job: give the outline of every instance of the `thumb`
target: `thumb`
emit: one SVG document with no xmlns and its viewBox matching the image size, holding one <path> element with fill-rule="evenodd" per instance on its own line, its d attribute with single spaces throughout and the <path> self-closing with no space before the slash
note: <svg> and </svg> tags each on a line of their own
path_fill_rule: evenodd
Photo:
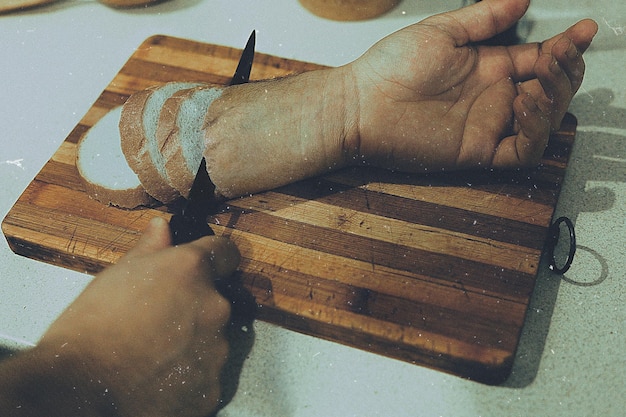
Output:
<svg viewBox="0 0 626 417">
<path fill-rule="evenodd" d="M 462 46 L 472 42 L 478 42 L 489 39 L 509 28 L 525 14 L 530 4 L 530 0 L 483 0 L 472 5 L 449 12 L 437 15 L 427 20 L 443 29 L 451 35 L 457 46 Z"/>
<path fill-rule="evenodd" d="M 169 225 L 165 219 L 157 216 L 157 217 L 152 218 L 135 246 L 127 252 L 126 257 L 127 259 L 133 257 L 140 256 L 158 251 L 166 248 L 172 245 Z"/>
</svg>

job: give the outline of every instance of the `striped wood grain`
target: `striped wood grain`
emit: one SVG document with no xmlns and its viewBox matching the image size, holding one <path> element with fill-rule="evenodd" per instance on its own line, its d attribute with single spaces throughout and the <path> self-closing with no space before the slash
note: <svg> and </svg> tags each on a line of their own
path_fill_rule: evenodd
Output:
<svg viewBox="0 0 626 417">
<path fill-rule="evenodd" d="M 238 244 L 243 256 L 241 280 L 258 304 L 258 318 L 285 327 L 405 361 L 416 363 L 487 383 L 501 383 L 509 374 L 536 276 L 547 231 L 557 200 L 575 133 L 576 120 L 568 114 L 561 131 L 553 135 L 540 168 L 530 172 L 420 175 L 407 175 L 372 169 L 349 169 L 229 202 L 210 220 L 217 234 L 228 235 Z M 240 50 L 158 35 L 144 41 L 14 205 L 1 225 L 9 244 L 16 253 L 77 270 L 93 273 L 118 260 L 136 241 L 152 216 L 170 217 L 167 208 L 124 210 L 102 205 L 86 197 L 74 164 L 77 140 L 108 110 L 123 103 L 132 92 L 175 79 L 226 84 L 235 69 Z M 262 79 L 322 68 L 317 65 L 257 54 L 251 79 Z"/>
</svg>

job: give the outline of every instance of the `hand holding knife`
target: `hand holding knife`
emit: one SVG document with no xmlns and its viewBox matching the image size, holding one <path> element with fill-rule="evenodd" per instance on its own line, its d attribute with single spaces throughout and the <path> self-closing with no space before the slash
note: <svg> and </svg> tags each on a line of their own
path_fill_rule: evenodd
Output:
<svg viewBox="0 0 626 417">
<path fill-rule="evenodd" d="M 186 243 L 197 239 L 204 236 L 213 235 L 213 231 L 207 223 L 206 220 L 214 204 L 213 195 L 214 186 L 210 180 L 206 168 L 206 163 L 205 158 L 202 158 L 201 163 L 186 201 L 183 205 L 182 209 L 172 216 L 169 223 L 172 237 L 172 243 L 175 245 Z M 255 39 L 255 31 L 253 31 L 248 40 L 240 58 L 238 65 L 229 85 L 236 85 L 248 82 L 254 57 Z"/>
</svg>

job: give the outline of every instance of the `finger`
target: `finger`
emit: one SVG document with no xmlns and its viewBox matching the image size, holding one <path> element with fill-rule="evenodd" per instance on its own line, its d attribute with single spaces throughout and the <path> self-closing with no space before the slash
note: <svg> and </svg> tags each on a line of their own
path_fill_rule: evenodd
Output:
<svg viewBox="0 0 626 417">
<path fill-rule="evenodd" d="M 570 103 L 574 95 L 582 83 L 585 67 L 582 54 L 571 38 L 564 34 L 557 39 L 548 53 L 541 54 L 535 63 L 535 72 L 543 90 L 543 98 L 538 102 L 545 114 L 549 115 L 553 130 L 558 129 Z"/>
<path fill-rule="evenodd" d="M 550 123 L 547 116 L 543 112 L 537 104 L 536 100 L 529 94 L 518 96 L 514 102 L 514 112 L 520 129 L 517 135 L 508 137 L 502 140 L 496 149 L 492 163 L 492 167 L 500 169 L 507 169 L 521 167 L 529 167 L 535 165 L 540 161 L 548 141 L 550 133 Z"/>
<path fill-rule="evenodd" d="M 238 249 L 232 240 L 223 237 L 211 236 L 207 236 L 187 244 L 204 251 L 205 257 L 208 261 L 211 269 L 215 274 L 216 279 L 229 277 L 234 273 L 240 263 L 241 257 Z"/>
<path fill-rule="evenodd" d="M 491 38 L 509 28 L 524 15 L 529 5 L 529 0 L 485 0 L 466 7 L 437 15 L 425 20 L 425 23 L 432 24 L 441 28 L 452 36 L 457 46 L 462 46 L 472 42 L 478 42 Z"/>
<path fill-rule="evenodd" d="M 160 217 L 153 217 L 135 246 L 125 255 L 125 258 L 130 258 L 155 252 L 171 246 L 171 236 L 169 226 L 166 220 Z"/>
<path fill-rule="evenodd" d="M 567 29 L 564 34 L 573 41 L 574 44 L 581 54 L 585 52 L 589 47 L 598 30 L 598 25 L 593 19 L 584 19 Z"/>
<path fill-rule="evenodd" d="M 582 57 L 582 53 L 571 38 L 564 36 L 557 42 L 555 44 L 552 49 L 552 54 L 565 74 L 570 84 L 572 95 L 578 90 L 583 80 L 585 69 L 585 64 Z"/>
<path fill-rule="evenodd" d="M 574 94 L 572 83 L 563 69 L 555 57 L 551 55 L 543 54 L 537 61 L 535 71 L 542 88 L 542 97 L 538 97 L 539 105 L 545 114 L 549 116 L 550 122 L 553 129 L 558 129 L 565 113 Z"/>
<path fill-rule="evenodd" d="M 551 53 L 554 45 L 564 36 L 568 37 L 581 55 L 588 49 L 598 29 L 596 22 L 590 19 L 585 19 L 574 24 L 563 33 L 557 35 L 541 43 L 534 43 L 509 46 L 508 50 L 513 66 L 513 77 L 514 81 L 523 81 L 535 77 L 534 69 L 537 58 L 543 53 Z"/>
</svg>

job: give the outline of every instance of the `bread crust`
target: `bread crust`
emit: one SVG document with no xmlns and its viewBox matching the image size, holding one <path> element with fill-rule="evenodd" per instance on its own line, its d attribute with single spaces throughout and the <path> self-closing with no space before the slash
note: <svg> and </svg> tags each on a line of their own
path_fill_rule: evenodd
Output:
<svg viewBox="0 0 626 417">
<path fill-rule="evenodd" d="M 108 188 L 91 182 L 81 175 L 80 177 L 86 192 L 91 198 L 104 204 L 116 206 L 121 208 L 132 209 L 142 206 L 150 207 L 158 205 L 158 201 L 153 198 L 146 192 L 144 188 L 140 186 L 132 189 L 121 189 L 117 190 Z"/>
</svg>

